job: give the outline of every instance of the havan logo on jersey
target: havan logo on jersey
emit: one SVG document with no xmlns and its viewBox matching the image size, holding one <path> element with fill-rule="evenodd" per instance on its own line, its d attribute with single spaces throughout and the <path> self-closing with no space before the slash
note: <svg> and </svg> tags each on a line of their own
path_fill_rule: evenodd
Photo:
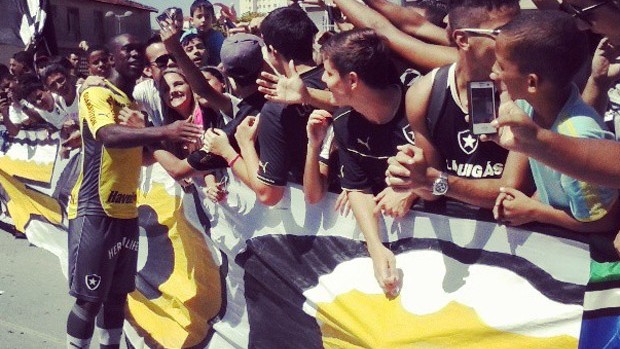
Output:
<svg viewBox="0 0 620 349">
<path fill-rule="evenodd" d="M 117 191 L 111 191 L 105 203 L 131 204 L 136 203 L 137 197 L 136 193 L 124 194 L 126 193 L 121 193 Z"/>
</svg>

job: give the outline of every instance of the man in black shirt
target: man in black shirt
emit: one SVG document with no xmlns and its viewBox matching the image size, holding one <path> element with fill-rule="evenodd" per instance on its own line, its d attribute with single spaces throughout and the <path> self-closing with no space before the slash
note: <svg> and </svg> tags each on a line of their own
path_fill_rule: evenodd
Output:
<svg viewBox="0 0 620 349">
<path fill-rule="evenodd" d="M 398 292 L 399 283 L 394 254 L 382 244 L 379 234 L 379 220 L 375 214 L 377 206 L 374 194 L 385 195 L 385 172 L 387 168 L 387 159 L 397 153 L 397 146 L 414 143 L 405 113 L 403 86 L 399 84 L 397 72 L 384 42 L 372 29 L 357 29 L 335 35 L 322 47 L 325 69 L 323 78 L 333 95 L 332 102 L 337 105 L 346 107 L 339 109 L 334 115 L 334 135 L 338 145 L 341 166 L 340 171 L 342 188 L 347 191 L 352 210 L 367 242 L 367 247 L 373 262 L 374 272 L 378 282 L 385 292 L 394 295 Z M 410 205 L 416 197 L 408 193 L 401 198 L 405 205 Z"/>
<path fill-rule="evenodd" d="M 261 110 L 257 133 L 258 144 L 260 148 L 260 159 L 251 143 L 239 140 L 239 143 L 252 188 L 261 202 L 268 205 L 276 205 L 283 196 L 286 183 L 290 179 L 300 182 L 303 176 L 307 141 L 306 124 L 313 107 L 298 104 L 288 105 L 271 102 L 267 102 Z M 313 39 L 318 30 L 304 11 L 288 7 L 273 10 L 261 23 L 261 30 L 265 45 L 263 52 L 264 59 L 280 74 L 287 74 L 293 70 L 299 73 L 306 86 L 324 90 L 325 84 L 321 81 L 322 67 L 316 67 L 312 59 Z"/>
<path fill-rule="evenodd" d="M 452 38 L 458 49 L 458 59 L 456 63 L 433 71 L 415 82 L 407 92 L 407 114 L 416 138 L 415 147 L 407 147 L 390 161 L 388 181 L 392 187 L 416 192 L 426 200 L 433 200 L 445 196 L 488 209 L 493 208 L 501 186 L 522 188 L 527 185 L 529 171 L 527 158 L 516 153 L 510 153 L 495 144 L 480 142 L 477 135 L 473 135 L 467 116 L 468 112 L 467 85 L 469 81 L 488 80 L 495 57 L 494 53 L 496 28 L 510 21 L 519 11 L 519 3 L 515 0 L 508 1 L 498 0 L 471 0 L 455 6 L 450 11 L 450 25 Z M 433 108 L 434 102 L 439 104 L 440 108 Z"/>
</svg>

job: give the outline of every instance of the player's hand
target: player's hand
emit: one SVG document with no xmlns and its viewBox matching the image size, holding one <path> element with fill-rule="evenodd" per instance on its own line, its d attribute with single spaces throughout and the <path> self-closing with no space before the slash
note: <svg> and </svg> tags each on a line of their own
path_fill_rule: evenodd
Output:
<svg viewBox="0 0 620 349">
<path fill-rule="evenodd" d="M 185 142 L 198 143 L 203 134 L 203 131 L 201 126 L 189 122 L 184 120 L 178 120 L 173 123 L 165 126 L 161 126 L 165 129 L 165 135 L 168 140 L 174 142 Z"/>
<path fill-rule="evenodd" d="M 119 111 L 119 116 L 120 124 L 126 126 L 134 128 L 145 128 L 145 122 L 144 115 L 140 111 L 132 109 L 128 107 L 125 107 Z"/>
<path fill-rule="evenodd" d="M 105 87 L 106 83 L 104 78 L 99 76 L 91 75 L 86 78 L 83 82 L 79 89 L 78 94 L 78 95 L 82 93 L 85 90 L 91 87 Z"/>
</svg>

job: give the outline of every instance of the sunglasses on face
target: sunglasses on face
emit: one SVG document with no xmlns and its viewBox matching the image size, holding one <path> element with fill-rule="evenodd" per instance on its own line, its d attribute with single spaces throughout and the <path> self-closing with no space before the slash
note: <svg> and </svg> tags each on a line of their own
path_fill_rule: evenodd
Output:
<svg viewBox="0 0 620 349">
<path fill-rule="evenodd" d="M 493 39 L 494 39 L 500 34 L 501 30 L 499 29 L 492 29 L 470 28 L 460 28 L 455 30 L 456 31 L 460 31 L 470 35 L 481 36 L 489 37 Z"/>
<path fill-rule="evenodd" d="M 611 2 L 611 0 L 607 0 L 600 2 L 593 5 L 582 8 L 576 6 L 568 3 L 569 2 L 563 1 L 560 5 L 560 10 L 569 14 L 574 18 L 582 21 L 588 26 L 592 26 L 593 23 L 588 18 L 589 14 L 594 10 L 607 4 Z"/>
<path fill-rule="evenodd" d="M 168 62 L 171 60 L 176 63 L 176 59 L 171 55 L 169 54 L 165 54 L 157 58 L 152 62 L 150 63 L 161 69 L 163 69 L 167 67 L 168 66 Z"/>
</svg>

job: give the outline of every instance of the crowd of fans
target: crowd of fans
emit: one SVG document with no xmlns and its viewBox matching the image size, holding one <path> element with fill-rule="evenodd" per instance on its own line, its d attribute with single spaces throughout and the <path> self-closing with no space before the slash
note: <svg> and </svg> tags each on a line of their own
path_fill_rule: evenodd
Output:
<svg viewBox="0 0 620 349">
<path fill-rule="evenodd" d="M 336 207 L 343 215 L 352 211 L 365 238 L 378 283 L 388 295 L 398 294 L 400 282 L 394 255 L 379 239 L 379 214 L 402 218 L 416 202 L 436 202 L 449 198 L 491 211 L 499 223 L 516 226 L 532 222 L 551 224 L 579 232 L 619 232 L 620 147 L 613 134 L 620 125 L 620 3 L 616 0 L 536 0 L 537 9 L 521 9 L 518 0 L 418 0 L 403 8 L 386 0 L 337 0 L 313 3 L 326 8 L 335 30 L 321 33 L 296 1 L 247 24 L 237 23 L 233 10 L 223 8 L 219 20 L 210 1 L 196 0 L 190 8 L 191 29 L 185 31 L 171 8 L 158 17 L 161 31 L 143 44 L 127 33 L 114 38 L 107 46 L 92 46 L 79 54 L 89 69 L 81 75 L 77 53 L 62 57 L 19 52 L 0 71 L 0 101 L 5 137 L 13 137 L 22 129 L 35 128 L 61 132 L 62 152 L 81 151 L 83 171 L 74 189 L 70 211 L 72 220 L 88 215 L 83 192 L 88 164 L 114 157 L 116 148 L 139 150 L 125 159 L 159 164 L 190 193 L 200 187 L 214 203 L 227 199 L 225 167 L 256 193 L 257 201 L 270 206 L 279 204 L 288 182 L 302 183 L 308 205 L 320 202 L 328 190 L 339 194 Z M 131 285 L 120 291 L 106 291 L 90 298 L 72 285 L 72 294 L 79 298 L 68 320 L 68 337 L 76 348 L 89 343 L 94 319 L 100 307 L 118 309 Z M 491 123 L 496 132 L 480 135 L 472 132 L 470 82 L 493 81 L 498 91 L 498 118 Z M 97 192 L 102 217 L 135 218 L 116 213 L 113 203 L 135 205 L 135 187 L 110 192 L 109 197 Z M 122 316 L 112 312 L 100 326 L 116 330 Z M 100 170 L 117 171 L 125 178 L 136 177 L 136 170 L 110 167 Z M 224 32 L 213 29 L 218 20 L 226 24 Z M 92 115 L 110 114 L 103 124 Z M 107 336 L 111 348 L 119 342 Z M 93 147 L 105 150 L 92 156 Z"/>
</svg>

